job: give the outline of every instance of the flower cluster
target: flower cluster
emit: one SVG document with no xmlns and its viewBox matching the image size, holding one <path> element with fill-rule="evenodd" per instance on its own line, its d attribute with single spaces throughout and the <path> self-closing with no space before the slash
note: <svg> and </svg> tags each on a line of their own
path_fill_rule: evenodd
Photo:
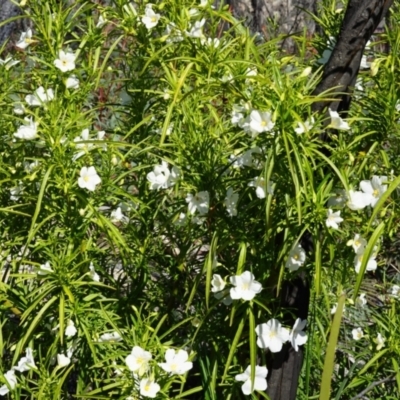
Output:
<svg viewBox="0 0 400 400">
<path fill-rule="evenodd" d="M 139 346 L 134 346 L 130 354 L 126 357 L 125 362 L 129 370 L 133 373 L 134 379 L 138 381 L 139 394 L 144 397 L 155 398 L 161 388 L 159 384 L 154 381 L 153 374 L 150 373 L 150 363 L 152 359 L 152 354 Z M 193 363 L 188 361 L 189 357 L 187 352 L 181 349 L 177 351 L 173 349 L 167 349 L 164 363 L 158 363 L 158 366 L 169 375 L 183 375 L 193 367 Z"/>
</svg>

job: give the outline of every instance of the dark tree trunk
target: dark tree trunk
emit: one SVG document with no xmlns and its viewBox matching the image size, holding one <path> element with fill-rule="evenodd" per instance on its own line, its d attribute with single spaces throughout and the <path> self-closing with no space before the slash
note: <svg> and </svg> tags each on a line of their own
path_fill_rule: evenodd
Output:
<svg viewBox="0 0 400 400">
<path fill-rule="evenodd" d="M 21 8 L 15 4 L 8 0 L 0 0 L 0 23 L 8 19 L 16 16 L 21 14 Z M 2 46 L 7 39 L 9 39 L 13 34 L 17 34 L 20 29 L 19 21 L 14 21 L 1 26 L 0 27 L 0 46 Z"/>
</svg>

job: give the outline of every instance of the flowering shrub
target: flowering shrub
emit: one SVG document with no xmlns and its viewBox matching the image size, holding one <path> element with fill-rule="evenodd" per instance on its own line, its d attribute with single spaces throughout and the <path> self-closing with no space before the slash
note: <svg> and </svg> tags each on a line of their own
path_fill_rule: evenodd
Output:
<svg viewBox="0 0 400 400">
<path fill-rule="evenodd" d="M 156 4 L 116 0 L 105 6 L 90 2 L 31 2 L 24 11 L 32 24 L 0 64 L 1 131 L 0 146 L 1 299 L 0 340 L 2 350 L 0 395 L 12 398 L 104 398 L 127 399 L 240 398 L 267 389 L 267 362 L 285 346 L 307 349 L 306 364 L 300 380 L 299 399 L 318 394 L 332 307 L 343 291 L 349 295 L 340 341 L 333 389 L 337 398 L 343 393 L 350 398 L 378 377 L 398 376 L 397 289 L 392 289 L 387 308 L 381 300 L 375 311 L 374 294 L 366 293 L 364 277 L 379 277 L 381 294 L 390 292 L 386 285 L 384 247 L 398 229 L 398 119 L 397 96 L 391 85 L 397 82 L 398 58 L 387 56 L 372 73 L 362 74 L 358 97 L 347 120 L 329 110 L 329 121 L 321 114 L 311 114 L 312 93 L 320 75 L 321 56 L 288 56 L 279 52 L 278 39 L 258 42 L 222 5 L 219 9 L 207 1 L 171 0 Z M 310 277 L 312 288 L 311 321 L 287 317 L 292 310 L 283 310 L 277 296 L 283 281 L 296 278 L 300 273 Z M 336 129 L 329 144 L 319 140 L 323 129 Z M 301 246 L 305 231 L 313 238 L 312 250 Z M 373 389 L 378 397 L 385 392 L 376 384 Z M 386 39 L 396 44 L 394 35 Z"/>
</svg>

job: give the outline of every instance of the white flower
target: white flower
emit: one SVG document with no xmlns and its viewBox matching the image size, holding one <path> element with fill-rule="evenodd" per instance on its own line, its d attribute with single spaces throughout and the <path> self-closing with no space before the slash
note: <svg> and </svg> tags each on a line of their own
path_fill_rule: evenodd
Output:
<svg viewBox="0 0 400 400">
<path fill-rule="evenodd" d="M 26 348 L 26 356 L 21 358 L 19 361 L 17 366 L 13 367 L 13 369 L 18 371 L 22 373 L 23 372 L 28 371 L 33 368 L 37 368 L 36 367 L 33 357 L 33 351 L 30 347 Z"/>
<path fill-rule="evenodd" d="M 49 101 L 53 100 L 54 98 L 54 94 L 53 89 L 49 89 L 45 90 L 41 85 L 34 93 L 26 96 L 25 99 L 27 103 L 31 106 L 40 106 Z"/>
<path fill-rule="evenodd" d="M 166 189 L 173 186 L 176 182 L 180 176 L 180 172 L 177 167 L 173 166 L 171 172 L 168 167 L 168 162 L 162 161 L 161 165 L 154 166 L 153 171 L 147 174 L 147 179 L 150 183 L 150 190 Z"/>
<path fill-rule="evenodd" d="M 270 112 L 263 112 L 256 110 L 252 110 L 250 114 L 250 119 L 249 128 L 252 135 L 250 136 L 254 137 L 263 132 L 270 132 L 274 128 L 275 124 L 271 119 L 272 115 Z"/>
<path fill-rule="evenodd" d="M 295 322 L 290 335 L 290 339 L 292 346 L 296 352 L 297 350 L 298 352 L 298 346 L 304 345 L 307 341 L 307 334 L 303 331 L 305 327 L 307 324 L 307 320 L 302 320 L 298 317 Z"/>
<path fill-rule="evenodd" d="M 59 50 L 59 58 L 54 61 L 54 65 L 63 72 L 71 71 L 75 69 L 75 63 L 76 57 L 75 53 L 69 51 L 65 52 L 63 50 Z"/>
<path fill-rule="evenodd" d="M 188 360 L 188 353 L 184 350 L 178 350 L 176 353 L 174 349 L 168 349 L 165 355 L 166 363 L 159 363 L 159 366 L 165 371 L 173 375 L 180 375 L 185 373 L 193 367 L 193 363 Z"/>
<path fill-rule="evenodd" d="M 380 350 L 385 346 L 384 342 L 385 344 L 386 339 L 382 337 L 381 333 L 378 333 L 377 338 L 374 340 L 377 345 L 376 350 Z"/>
<path fill-rule="evenodd" d="M 99 338 L 99 342 L 118 342 L 122 341 L 122 338 L 118 332 L 114 331 L 114 332 L 102 334 Z"/>
<path fill-rule="evenodd" d="M 244 116 L 244 112 L 247 110 L 244 107 L 236 104 L 235 105 L 234 103 L 233 108 L 231 115 L 231 123 L 235 126 L 243 127 L 243 123 L 245 118 Z"/>
<path fill-rule="evenodd" d="M 343 222 L 343 218 L 340 217 L 340 211 L 333 212 L 332 209 L 329 209 L 327 213 L 326 225 L 328 228 L 339 229 L 339 223 Z"/>
<path fill-rule="evenodd" d="M 235 376 L 235 380 L 244 382 L 241 388 L 244 395 L 250 395 L 254 390 L 261 391 L 265 391 L 267 388 L 267 382 L 266 378 L 268 373 L 267 367 L 255 366 L 255 374 L 253 386 L 251 379 L 251 366 L 249 365 L 243 373 Z"/>
<path fill-rule="evenodd" d="M 352 331 L 352 333 L 353 339 L 357 341 L 364 337 L 364 333 L 361 327 L 357 328 L 354 328 Z"/>
<path fill-rule="evenodd" d="M 18 201 L 23 193 L 24 189 L 24 187 L 22 184 L 22 182 L 19 182 L 19 185 L 14 187 L 10 188 L 10 200 L 13 201 Z"/>
<path fill-rule="evenodd" d="M 367 61 L 367 56 L 365 55 L 363 55 L 361 61 L 360 65 L 360 69 L 369 69 L 371 65 L 371 63 Z"/>
<path fill-rule="evenodd" d="M 98 282 L 100 281 L 100 277 L 96 272 L 93 264 L 91 261 L 89 268 L 89 274 L 92 280 L 96 282 Z"/>
<path fill-rule="evenodd" d="M 167 24 L 166 29 L 164 33 L 165 36 L 168 36 L 168 39 L 165 41 L 168 43 L 174 43 L 179 42 L 184 40 L 182 33 L 176 26 L 173 22 L 171 22 Z M 165 95 L 164 98 L 165 100 Z"/>
<path fill-rule="evenodd" d="M 70 357 L 68 357 L 63 354 L 57 354 L 57 363 L 59 368 L 63 368 L 69 365 L 71 361 Z"/>
<path fill-rule="evenodd" d="M 146 351 L 139 346 L 134 346 L 130 355 L 127 356 L 125 362 L 130 371 L 137 372 L 141 375 L 147 371 L 148 362 L 153 358 L 150 352 Z"/>
<path fill-rule="evenodd" d="M 351 128 L 350 127 L 347 122 L 342 119 L 336 111 L 332 111 L 329 107 L 329 112 L 331 119 L 331 123 L 329 126 L 334 129 L 341 130 L 348 130 Z"/>
<path fill-rule="evenodd" d="M 237 203 L 239 198 L 239 194 L 238 193 L 234 193 L 232 188 L 228 188 L 225 200 L 224 199 L 224 204 L 226 207 L 228 213 L 231 217 L 237 215 Z"/>
<path fill-rule="evenodd" d="M 0 59 L 0 65 L 4 65 L 5 69 L 8 70 L 13 66 L 19 63 L 21 61 L 17 60 L 13 60 L 13 58 L 12 57 L 8 57 L 4 60 Z"/>
<path fill-rule="evenodd" d="M 146 27 L 149 30 L 155 27 L 158 23 L 160 19 L 161 15 L 154 12 L 152 8 L 153 4 L 147 4 L 146 7 L 145 11 L 145 15 L 141 18 L 142 22 Z"/>
<path fill-rule="evenodd" d="M 253 299 L 256 294 L 260 293 L 262 289 L 262 284 L 254 280 L 254 275 L 249 271 L 245 271 L 240 275 L 230 277 L 230 283 L 236 287 L 230 289 L 230 295 L 233 300 L 242 299 L 248 301 Z"/>
<path fill-rule="evenodd" d="M 306 254 L 304 250 L 301 246 L 300 244 L 296 244 L 291 250 L 289 254 L 289 256 L 285 266 L 287 268 L 291 271 L 295 271 L 299 269 L 304 263 L 306 258 Z"/>
<path fill-rule="evenodd" d="M 32 30 L 28 28 L 26 32 L 22 32 L 19 40 L 16 44 L 16 48 L 17 47 L 24 50 L 32 43 L 34 43 L 34 41 L 32 38 Z"/>
<path fill-rule="evenodd" d="M 268 181 L 267 186 L 264 177 L 257 177 L 248 184 L 248 186 L 252 187 L 256 187 L 256 196 L 261 199 L 265 198 L 267 193 L 271 195 L 273 195 L 273 183 L 272 181 Z"/>
<path fill-rule="evenodd" d="M 202 20 L 198 21 L 195 22 L 188 33 L 187 33 L 189 37 L 198 38 L 202 38 L 204 35 L 202 31 L 202 29 L 206 21 L 204 18 Z"/>
<path fill-rule="evenodd" d="M 290 332 L 287 328 L 283 328 L 278 320 L 272 319 L 265 323 L 261 324 L 257 326 L 255 330 L 257 335 L 258 335 L 257 344 L 262 349 L 269 348 L 272 353 L 275 353 L 281 351 L 283 344 L 289 340 L 290 340 Z"/>
<path fill-rule="evenodd" d="M 9 386 L 9 387 L 6 385 L 1 386 L 0 389 L 0 396 L 4 396 L 9 393 L 9 388 L 10 386 L 11 390 L 15 389 L 15 388 L 17 384 L 17 379 L 15 375 L 15 371 L 13 370 L 9 370 L 4 374 L 4 378 L 5 378 Z"/>
<path fill-rule="evenodd" d="M 93 166 L 88 167 L 82 167 L 81 171 L 80 172 L 80 176 L 78 179 L 78 185 L 81 189 L 82 188 L 86 189 L 90 191 L 94 191 L 96 186 L 97 185 L 101 183 L 101 179 Z"/>
<path fill-rule="evenodd" d="M 92 143 L 80 143 L 84 141 L 87 142 L 92 140 L 92 139 L 89 134 L 89 129 L 83 129 L 80 136 L 74 138 L 75 145 L 77 149 L 82 149 L 82 150 L 74 154 L 72 158 L 74 162 L 86 153 L 90 151 L 94 146 Z"/>
<path fill-rule="evenodd" d="M 68 320 L 67 325 L 65 331 L 65 336 L 68 337 L 74 337 L 77 332 L 77 330 L 73 321 L 72 320 Z"/>
<path fill-rule="evenodd" d="M 217 293 L 222 291 L 225 288 L 226 284 L 226 283 L 219 274 L 213 274 L 213 277 L 211 283 L 212 287 L 211 290 L 213 293 Z"/>
<path fill-rule="evenodd" d="M 362 307 L 363 307 L 367 304 L 366 295 L 365 293 L 361 293 L 357 298 L 355 302 L 357 306 Z"/>
<path fill-rule="evenodd" d="M 114 223 L 122 222 L 125 223 L 129 222 L 129 218 L 125 216 L 122 212 L 121 207 L 116 208 L 118 209 L 112 211 L 111 214 L 111 221 Z"/>
<path fill-rule="evenodd" d="M 390 291 L 390 295 L 393 297 L 394 297 L 398 298 L 400 291 L 400 286 L 396 285 L 393 285 Z"/>
<path fill-rule="evenodd" d="M 79 87 L 79 79 L 75 76 L 77 75 L 70 75 L 66 80 L 65 84 L 66 88 L 71 89 L 78 89 Z"/>
<path fill-rule="evenodd" d="M 207 40 L 203 37 L 201 40 L 201 44 L 204 45 L 208 45 L 208 46 L 216 48 L 219 47 L 220 43 L 220 40 L 217 38 L 207 38 Z"/>
<path fill-rule="evenodd" d="M 253 157 L 253 154 L 262 154 L 262 150 L 259 146 L 254 146 L 240 155 L 239 156 L 231 155 L 230 158 L 233 162 L 232 163 L 232 167 L 236 168 L 240 168 L 244 166 L 246 166 L 258 169 L 262 168 L 262 163 L 257 159 Z"/>
<path fill-rule="evenodd" d="M 13 112 L 18 115 L 23 115 L 26 111 L 24 105 L 20 102 L 15 102 L 14 105 Z"/>
<path fill-rule="evenodd" d="M 315 122 L 314 117 L 311 117 L 311 118 L 307 120 L 303 123 L 304 122 L 299 122 L 298 125 L 298 127 L 294 129 L 295 131 L 298 135 L 308 132 L 312 129 Z"/>
<path fill-rule="evenodd" d="M 370 195 L 363 193 L 364 192 L 350 190 L 348 196 L 347 206 L 352 210 L 360 210 L 371 204 L 371 200 Z"/>
<path fill-rule="evenodd" d="M 186 202 L 188 203 L 188 207 L 189 213 L 193 215 L 197 211 L 198 211 L 200 215 L 204 215 L 208 213 L 209 207 L 209 195 L 208 191 L 201 191 L 196 194 L 197 195 L 188 194 L 186 198 Z"/>
<path fill-rule="evenodd" d="M 107 20 L 103 17 L 102 13 L 99 17 L 98 21 L 96 25 L 96 28 L 102 28 L 107 22 Z"/>
<path fill-rule="evenodd" d="M 330 197 L 327 204 L 329 207 L 333 207 L 335 206 L 340 207 L 344 207 L 345 204 L 347 200 L 347 195 L 345 191 L 346 190 L 337 190 L 335 194 Z"/>
<path fill-rule="evenodd" d="M 54 272 L 51 267 L 49 262 L 45 262 L 47 263 L 40 265 L 38 272 L 39 275 L 46 275 Z"/>
<path fill-rule="evenodd" d="M 140 388 L 140 395 L 145 397 L 154 398 L 158 395 L 157 394 L 160 390 L 160 385 L 155 382 L 149 378 L 143 378 L 140 382 L 139 386 Z"/>
<path fill-rule="evenodd" d="M 377 268 L 377 261 L 375 260 L 376 256 L 375 254 L 371 255 L 367 263 L 366 270 L 367 271 L 375 271 Z M 355 270 L 358 274 L 359 273 L 363 258 L 364 254 L 365 253 L 359 253 L 355 255 L 354 262 Z"/>
<path fill-rule="evenodd" d="M 367 245 L 367 241 L 360 236 L 362 235 L 356 234 L 355 233 L 354 239 L 348 241 L 347 244 L 348 246 L 352 246 L 355 253 L 362 253 L 364 252 Z"/>
<path fill-rule="evenodd" d="M 371 199 L 370 205 L 374 208 L 381 196 L 385 193 L 387 189 L 387 185 L 384 185 L 383 182 L 387 182 L 387 176 L 373 176 L 371 181 L 367 180 L 360 181 L 360 188 L 365 194 L 370 196 L 370 201 Z"/>
<path fill-rule="evenodd" d="M 37 138 L 38 137 L 37 130 L 38 123 L 35 123 L 32 119 L 32 117 L 25 117 L 24 120 L 24 125 L 20 126 L 15 134 L 13 135 L 17 138 L 23 140 L 33 140 Z"/>
</svg>

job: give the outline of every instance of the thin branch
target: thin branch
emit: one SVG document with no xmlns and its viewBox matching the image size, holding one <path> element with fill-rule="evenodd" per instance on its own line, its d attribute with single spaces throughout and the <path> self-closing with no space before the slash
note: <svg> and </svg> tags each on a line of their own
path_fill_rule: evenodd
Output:
<svg viewBox="0 0 400 400">
<path fill-rule="evenodd" d="M 395 378 L 393 377 L 389 377 L 376 381 L 371 384 L 364 390 L 350 400 L 355 400 L 363 398 L 364 395 L 371 390 L 376 386 L 380 385 L 380 384 L 388 382 L 395 381 Z"/>
</svg>

